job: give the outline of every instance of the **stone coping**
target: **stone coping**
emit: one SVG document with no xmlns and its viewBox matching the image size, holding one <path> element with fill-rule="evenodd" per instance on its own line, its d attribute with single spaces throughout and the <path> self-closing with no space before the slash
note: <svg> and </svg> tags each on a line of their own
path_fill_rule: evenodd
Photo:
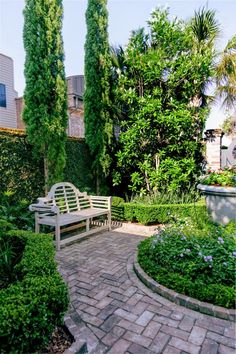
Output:
<svg viewBox="0 0 236 354">
<path fill-rule="evenodd" d="M 205 194 L 209 194 L 225 196 L 229 197 L 230 196 L 235 196 L 236 198 L 236 187 L 229 187 L 217 186 L 209 185 L 199 184 L 198 183 L 197 188 Z"/>
<path fill-rule="evenodd" d="M 177 304 L 196 311 L 219 318 L 226 320 L 235 321 L 236 319 L 236 311 L 233 309 L 228 309 L 205 302 L 202 302 L 198 300 L 176 292 L 170 289 L 169 289 L 158 283 L 145 273 L 138 263 L 137 256 L 137 251 L 134 260 L 134 270 L 137 275 L 142 282 L 154 292 L 173 302 Z"/>
</svg>

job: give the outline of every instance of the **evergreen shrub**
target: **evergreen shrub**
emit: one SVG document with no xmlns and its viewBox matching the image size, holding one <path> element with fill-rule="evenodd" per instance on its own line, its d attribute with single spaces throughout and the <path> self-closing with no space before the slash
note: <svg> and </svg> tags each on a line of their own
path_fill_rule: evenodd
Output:
<svg viewBox="0 0 236 354">
<path fill-rule="evenodd" d="M 24 244 L 24 248 L 21 260 L 14 267 L 15 281 L 0 291 L 0 353 L 30 353 L 35 352 L 44 346 L 48 341 L 56 325 L 62 324 L 63 316 L 68 306 L 68 292 L 66 286 L 57 270 L 57 266 L 54 259 L 55 253 L 51 237 L 43 234 L 37 234 L 27 231 L 12 230 L 2 235 L 4 241 L 8 240 L 10 243 L 17 240 Z"/>
<path fill-rule="evenodd" d="M 145 225 L 159 223 L 168 223 L 173 221 L 173 219 L 178 219 L 189 216 L 195 213 L 200 213 L 206 209 L 205 205 L 201 203 L 177 204 L 153 205 L 149 205 L 133 203 L 126 203 L 123 205 L 124 209 L 124 220 L 131 221 L 131 222 L 136 221 L 140 223 Z"/>
</svg>

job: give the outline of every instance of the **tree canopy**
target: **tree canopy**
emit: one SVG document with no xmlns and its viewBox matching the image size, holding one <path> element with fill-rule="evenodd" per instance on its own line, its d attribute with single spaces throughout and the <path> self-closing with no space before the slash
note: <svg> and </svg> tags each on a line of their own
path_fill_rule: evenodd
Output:
<svg viewBox="0 0 236 354">
<path fill-rule="evenodd" d="M 123 108 L 123 112 L 120 117 L 121 132 L 120 137 L 120 149 L 117 155 L 118 170 L 114 174 L 114 184 L 119 185 L 125 179 L 131 190 L 136 193 L 152 192 L 156 190 L 187 190 L 195 183 L 203 165 L 203 153 L 202 134 L 206 119 L 209 111 L 205 94 L 206 83 L 214 76 L 214 46 L 204 45 L 204 51 L 197 41 L 196 34 L 193 30 L 194 19 L 187 23 L 176 19 L 170 21 L 167 10 L 155 9 L 148 23 L 149 27 L 149 34 L 143 28 L 133 32 L 125 53 L 125 64 L 119 74 L 117 93 Z M 208 40 L 212 37 L 204 37 Z"/>
<path fill-rule="evenodd" d="M 97 182 L 97 192 L 101 193 L 105 178 L 109 175 L 112 160 L 111 156 L 113 132 L 113 125 L 110 113 L 111 109 L 110 94 L 110 88 L 109 83 L 110 79 L 111 67 L 107 29 L 108 21 L 108 15 L 106 7 L 107 0 L 89 0 L 86 13 L 87 33 L 85 47 L 85 83 L 84 106 L 85 132 L 85 137 L 93 159 L 93 167 Z"/>
<path fill-rule="evenodd" d="M 24 12 L 24 32 L 23 36 L 26 55 L 25 64 L 25 72 L 26 86 L 24 94 L 24 99 L 25 105 L 23 115 L 29 142 L 32 143 L 34 150 L 36 156 L 44 156 L 45 166 L 45 170 L 46 188 L 63 178 L 63 169 L 65 165 L 65 148 L 67 121 L 67 102 L 66 85 L 64 67 L 64 56 L 62 36 L 62 21 L 63 13 L 62 0 L 26 0 Z"/>
</svg>

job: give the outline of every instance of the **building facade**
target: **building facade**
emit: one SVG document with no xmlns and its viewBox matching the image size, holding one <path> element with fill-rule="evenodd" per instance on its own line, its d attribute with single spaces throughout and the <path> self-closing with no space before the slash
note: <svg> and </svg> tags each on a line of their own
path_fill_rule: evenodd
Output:
<svg viewBox="0 0 236 354">
<path fill-rule="evenodd" d="M 14 88 L 14 64 L 12 59 L 0 53 L 0 127 L 5 128 L 20 129 L 25 130 L 25 125 L 22 118 L 24 103 L 23 97 L 18 97 L 18 95 Z M 84 114 L 83 105 L 84 83 L 84 75 L 75 75 L 67 78 L 68 117 L 68 123 L 67 134 L 71 137 L 84 138 Z"/>
<path fill-rule="evenodd" d="M 9 57 L 5 55 L 0 53 L 0 127 L 9 128 L 17 128 L 17 120 L 16 103 L 16 99 L 18 95 L 14 88 L 14 73 L 13 60 Z"/>
</svg>

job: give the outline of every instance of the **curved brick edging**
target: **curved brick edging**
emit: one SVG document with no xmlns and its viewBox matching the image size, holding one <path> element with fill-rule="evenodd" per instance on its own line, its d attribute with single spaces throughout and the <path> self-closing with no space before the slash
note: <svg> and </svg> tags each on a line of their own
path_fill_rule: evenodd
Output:
<svg viewBox="0 0 236 354">
<path fill-rule="evenodd" d="M 210 304 L 211 303 L 202 302 L 196 299 L 180 294 L 174 291 L 169 289 L 158 283 L 145 273 L 138 263 L 137 258 L 137 251 L 134 260 L 134 270 L 137 275 L 142 282 L 153 291 L 158 294 L 171 301 L 177 304 L 196 311 L 219 318 L 226 320 L 235 321 L 236 319 L 236 311 L 233 309 L 228 309 Z"/>
</svg>

